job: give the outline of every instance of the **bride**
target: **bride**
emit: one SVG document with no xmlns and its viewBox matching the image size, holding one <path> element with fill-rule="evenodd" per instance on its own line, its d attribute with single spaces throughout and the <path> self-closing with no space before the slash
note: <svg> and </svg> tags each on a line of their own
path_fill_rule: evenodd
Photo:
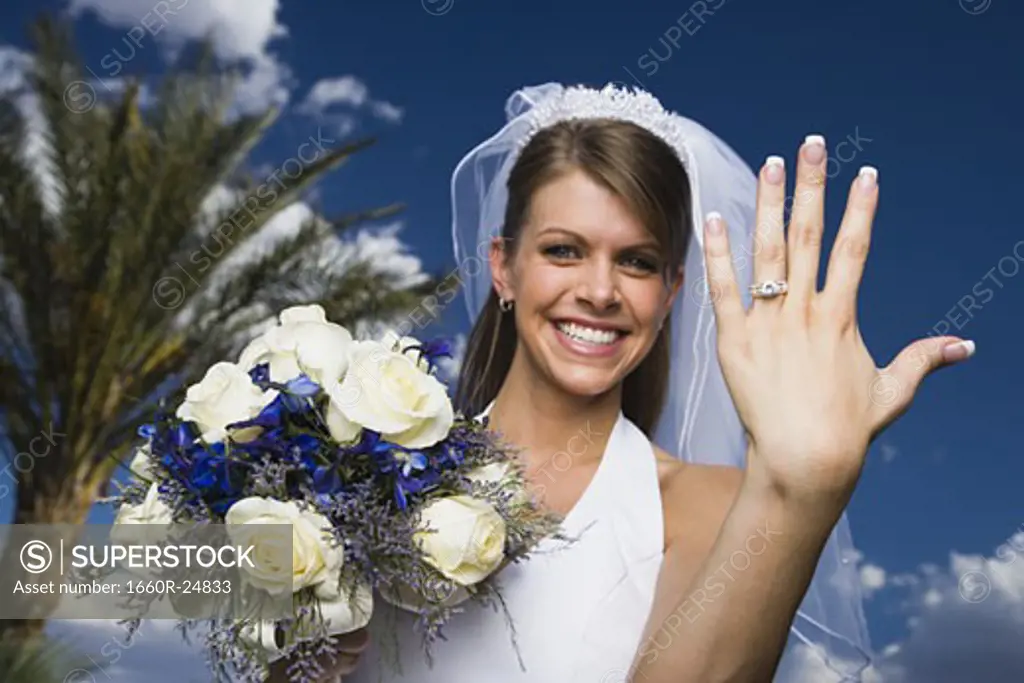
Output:
<svg viewBox="0 0 1024 683">
<path fill-rule="evenodd" d="M 858 331 L 856 300 L 878 200 L 877 170 L 865 165 L 851 186 L 823 290 L 816 287 L 823 231 L 827 148 L 822 136 L 809 135 L 796 154 L 794 194 L 787 199 L 785 160 L 771 155 L 755 175 L 731 149 L 699 124 L 664 110 L 651 94 L 609 86 L 601 90 L 550 84 L 516 91 L 507 103 L 508 124 L 462 159 L 452 179 L 455 250 L 473 323 L 455 407 L 480 418 L 519 447 L 534 491 L 545 507 L 564 515 L 566 532 L 580 540 L 567 547 L 546 546 L 525 563 L 507 566 L 499 576 L 517 644 L 502 613 L 474 606 L 454 617 L 428 666 L 410 614 L 397 615 L 401 680 L 429 683 L 531 681 L 600 683 L 793 680 L 808 654 L 837 680 L 860 680 L 871 659 L 845 511 L 873 437 L 905 411 L 925 375 L 972 355 L 974 343 L 953 337 L 924 338 L 908 346 L 887 367 L 877 368 Z M 396 622 L 385 605 L 365 630 L 341 638 L 346 654 L 332 666 L 346 683 L 393 680 L 386 650 Z"/>
</svg>

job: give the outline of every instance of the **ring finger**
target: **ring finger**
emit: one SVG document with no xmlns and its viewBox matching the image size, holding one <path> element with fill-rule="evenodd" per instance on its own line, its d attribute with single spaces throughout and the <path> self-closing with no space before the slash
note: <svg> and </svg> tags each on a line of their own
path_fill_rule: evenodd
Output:
<svg viewBox="0 0 1024 683">
<path fill-rule="evenodd" d="M 754 267 L 753 278 L 755 283 L 764 281 L 785 279 L 787 274 L 787 251 L 784 226 L 785 182 L 785 166 L 783 157 L 774 155 L 767 158 L 761 170 L 757 186 L 756 225 L 754 248 Z"/>
</svg>

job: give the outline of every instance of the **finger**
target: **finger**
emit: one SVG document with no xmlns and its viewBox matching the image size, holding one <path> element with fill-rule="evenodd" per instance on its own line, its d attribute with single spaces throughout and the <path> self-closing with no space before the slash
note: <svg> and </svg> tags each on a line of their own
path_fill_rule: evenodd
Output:
<svg viewBox="0 0 1024 683">
<path fill-rule="evenodd" d="M 727 228 L 724 219 L 716 212 L 709 212 L 705 224 L 705 261 L 708 280 L 707 284 L 717 323 L 719 337 L 735 334 L 742 324 L 745 314 L 733 266 Z"/>
<path fill-rule="evenodd" d="M 872 228 L 878 202 L 877 170 L 870 166 L 863 166 L 851 186 L 846 207 L 838 235 L 831 251 L 823 297 L 828 303 L 830 309 L 835 310 L 846 320 L 854 320 L 856 313 L 856 299 L 871 241 Z"/>
<path fill-rule="evenodd" d="M 824 197 L 827 155 L 824 138 L 819 135 L 808 135 L 801 147 L 798 157 L 793 204 L 788 233 L 788 255 L 789 301 L 806 303 L 817 291 L 817 278 L 824 227 Z"/>
<path fill-rule="evenodd" d="M 787 277 L 786 258 L 786 246 L 784 224 L 785 186 L 785 170 L 783 156 L 769 156 L 766 160 L 760 175 L 757 188 L 756 223 L 754 250 L 754 266 L 753 273 L 755 282 L 782 279 Z"/>
<path fill-rule="evenodd" d="M 907 410 L 918 388 L 926 376 L 937 370 L 967 359 L 973 355 L 975 350 L 975 342 L 950 336 L 938 336 L 918 340 L 905 347 L 886 368 L 881 369 L 871 388 L 872 401 L 876 409 L 876 433 L 885 427 Z"/>
</svg>

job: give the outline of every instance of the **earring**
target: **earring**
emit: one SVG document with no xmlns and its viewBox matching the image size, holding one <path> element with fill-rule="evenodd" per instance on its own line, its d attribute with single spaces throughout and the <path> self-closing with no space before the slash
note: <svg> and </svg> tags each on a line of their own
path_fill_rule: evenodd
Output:
<svg viewBox="0 0 1024 683">
<path fill-rule="evenodd" d="M 510 311 L 513 307 L 514 303 L 511 299 L 507 300 L 502 297 L 499 297 L 499 307 L 502 312 L 506 312 Z"/>
</svg>

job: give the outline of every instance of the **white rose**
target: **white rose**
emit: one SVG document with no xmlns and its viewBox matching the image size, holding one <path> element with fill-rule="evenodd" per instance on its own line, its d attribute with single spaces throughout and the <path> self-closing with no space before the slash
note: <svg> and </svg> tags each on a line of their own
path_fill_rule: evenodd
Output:
<svg viewBox="0 0 1024 683">
<path fill-rule="evenodd" d="M 467 478 L 473 481 L 484 484 L 496 484 L 507 485 L 511 480 L 511 473 L 509 464 L 504 462 L 494 462 L 478 467 L 466 474 Z"/>
<path fill-rule="evenodd" d="M 410 358 L 417 359 L 417 366 L 424 372 L 429 372 L 430 367 L 425 357 L 420 357 L 417 351 L 406 351 L 422 344 L 418 339 L 408 336 L 400 336 L 396 331 L 388 329 L 383 335 L 381 342 L 387 349 L 407 354 Z"/>
<path fill-rule="evenodd" d="M 490 504 L 469 496 L 457 495 L 436 500 L 426 505 L 422 512 L 420 531 L 414 533 L 414 539 L 426 554 L 427 562 L 448 578 L 463 586 L 479 583 L 499 567 L 503 559 L 506 536 L 506 528 L 504 520 Z"/>
<path fill-rule="evenodd" d="M 175 412 L 178 418 L 195 422 L 200 429 L 204 440 L 210 443 L 223 441 L 227 435 L 227 425 L 256 417 L 277 395 L 277 391 L 264 391 L 254 384 L 247 372 L 237 365 L 226 362 L 219 362 L 210 367 L 201 381 L 188 388 L 185 400 Z M 248 441 L 259 435 L 261 429 L 255 427 L 232 431 L 231 436 L 238 441 Z"/>
<path fill-rule="evenodd" d="M 293 306 L 282 310 L 278 316 L 280 323 L 286 325 L 304 322 L 327 323 L 325 310 L 318 304 L 305 305 Z"/>
<path fill-rule="evenodd" d="M 232 542 L 245 548 L 253 546 L 251 556 L 254 567 L 242 566 L 249 583 L 274 595 L 281 595 L 287 591 L 296 592 L 308 586 L 316 586 L 328 580 L 336 581 L 344 560 L 343 549 L 335 543 L 329 520 L 319 513 L 306 509 L 300 509 L 296 503 L 257 497 L 250 497 L 238 501 L 229 508 L 225 516 L 228 535 Z M 290 525 L 291 545 L 289 553 L 288 530 L 266 525 Z"/>
<path fill-rule="evenodd" d="M 348 365 L 348 348 L 352 341 L 352 335 L 343 327 L 326 321 L 322 307 L 315 305 L 304 307 L 295 307 L 287 309 L 280 314 L 280 324 L 250 342 L 239 357 L 239 365 L 248 371 L 262 363 L 268 363 L 271 382 L 284 383 L 304 373 L 319 385 L 324 387 L 339 382 L 344 375 Z"/>
<path fill-rule="evenodd" d="M 340 384 L 330 391 L 329 419 L 334 419 L 337 424 L 351 423 L 381 433 L 384 439 L 408 448 L 421 448 L 433 445 L 446 437 L 454 421 L 454 412 L 445 387 L 436 378 L 421 371 L 410 356 L 392 351 L 377 341 L 359 341 L 352 344 L 348 372 Z"/>
<path fill-rule="evenodd" d="M 325 624 L 328 635 L 338 635 L 351 632 L 364 627 L 369 623 L 373 609 L 373 595 L 368 586 L 359 585 L 354 594 L 349 587 L 344 587 L 337 599 L 329 600 L 321 599 L 317 601 L 320 616 Z M 247 624 L 241 631 L 242 638 L 253 644 L 261 646 L 270 654 L 271 662 L 281 657 L 282 649 L 275 640 L 275 622 L 267 620 Z M 311 636 L 313 624 L 305 621 L 309 626 Z M 304 635 L 299 632 L 292 635 Z"/>
<path fill-rule="evenodd" d="M 153 468 L 153 459 L 151 451 L 151 445 L 147 443 L 136 450 L 135 454 L 129 465 L 129 469 L 132 474 L 141 479 L 150 481 L 154 479 Z"/>
<path fill-rule="evenodd" d="M 466 477 L 472 481 L 482 484 L 498 484 L 500 489 L 513 492 L 511 498 L 512 504 L 525 504 L 531 501 L 530 494 L 519 479 L 514 476 L 511 465 L 506 462 L 493 462 L 475 469 L 467 473 Z"/>
<path fill-rule="evenodd" d="M 309 378 L 322 387 L 326 387 L 340 382 L 346 373 L 349 363 L 349 348 L 353 341 L 352 336 L 348 330 L 336 324 L 303 323 L 292 327 L 294 334 L 298 337 L 296 345 L 296 356 L 299 367 Z"/>
<path fill-rule="evenodd" d="M 327 392 L 330 398 L 324 418 L 329 433 L 333 439 L 340 443 L 351 442 L 359 436 L 362 428 L 359 424 L 350 420 L 340 408 L 348 403 L 358 399 L 358 393 L 353 393 L 351 388 L 342 389 L 340 385 L 336 384 L 327 388 Z"/>
<path fill-rule="evenodd" d="M 172 511 L 159 497 L 158 485 L 154 483 L 150 487 L 143 502 L 137 505 L 127 504 L 121 505 L 113 523 L 114 525 L 131 524 L 172 524 Z"/>
<path fill-rule="evenodd" d="M 154 483 L 150 486 L 142 503 L 135 505 L 126 503 L 119 507 L 110 532 L 110 541 L 115 544 L 124 545 L 155 544 L 167 538 L 167 529 L 140 528 L 136 525 L 171 525 L 173 521 L 173 511 L 159 497 L 158 485 Z"/>
<path fill-rule="evenodd" d="M 274 327 L 263 334 L 253 339 L 243 350 L 237 363 L 247 372 L 258 365 L 266 362 L 269 366 L 269 380 L 279 383 L 284 383 L 298 376 L 301 372 L 294 350 L 294 337 L 290 336 L 282 338 L 280 327 Z"/>
</svg>

